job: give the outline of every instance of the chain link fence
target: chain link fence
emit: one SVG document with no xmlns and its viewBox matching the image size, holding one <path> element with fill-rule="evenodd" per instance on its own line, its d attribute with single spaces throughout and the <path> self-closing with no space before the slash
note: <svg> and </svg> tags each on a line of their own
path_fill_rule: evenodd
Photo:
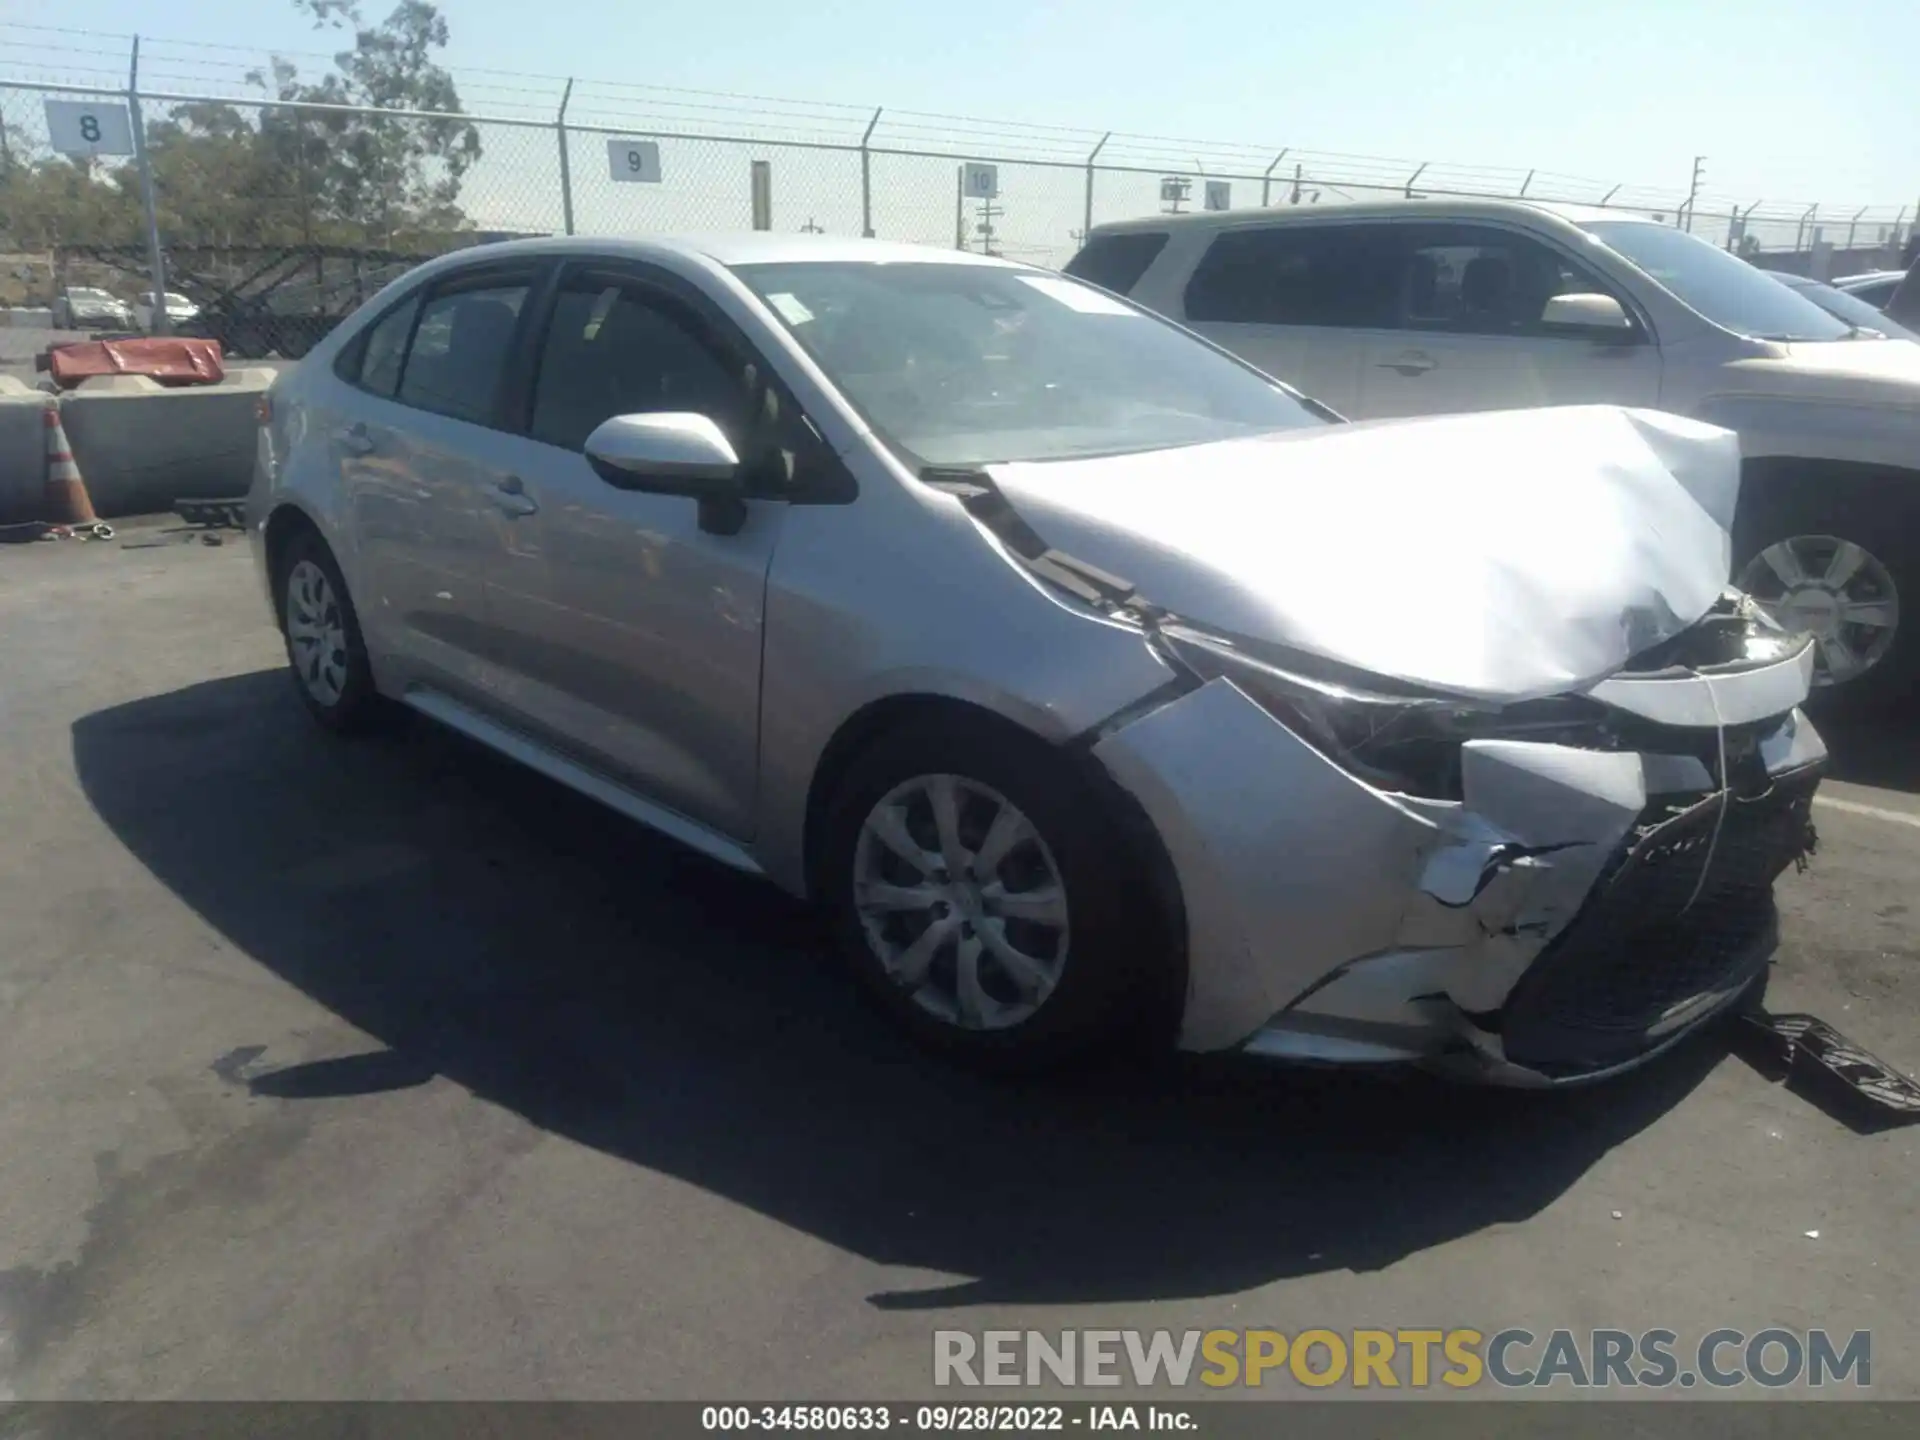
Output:
<svg viewBox="0 0 1920 1440">
<path fill-rule="evenodd" d="M 1749 203 L 1554 175 L 1197 142 L 1058 127 L 1013 128 L 935 114 L 510 77 L 461 87 L 501 113 L 416 112 L 273 100 L 259 68 L 204 90 L 0 79 L 0 305 L 47 304 L 71 286 L 94 286 L 132 300 L 151 290 L 156 248 L 170 288 L 241 354 L 263 347 L 291 355 L 403 267 L 456 247 L 519 235 L 605 235 L 764 229 L 862 235 L 988 252 L 1051 267 L 1066 261 L 1091 224 L 1161 212 L 1445 196 L 1505 196 L 1586 204 L 1662 220 L 1778 268 L 1843 272 L 1893 264 L 1912 227 L 1906 210 Z M 967 171 L 991 166 L 990 194 L 969 193 Z"/>
</svg>

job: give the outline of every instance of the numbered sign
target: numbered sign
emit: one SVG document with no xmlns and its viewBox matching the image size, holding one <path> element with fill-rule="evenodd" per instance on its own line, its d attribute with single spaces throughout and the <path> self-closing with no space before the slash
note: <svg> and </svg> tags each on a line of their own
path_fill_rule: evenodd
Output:
<svg viewBox="0 0 1920 1440">
<path fill-rule="evenodd" d="M 51 148 L 62 154 L 91 157 L 131 155 L 133 151 L 131 124 L 128 110 L 123 103 L 61 100 L 48 99 L 45 103 Z"/>
<path fill-rule="evenodd" d="M 963 194 L 968 198 L 987 200 L 997 198 L 997 167 L 991 163 L 967 162 L 963 169 Z"/>
<path fill-rule="evenodd" d="M 656 141 L 641 139 L 615 139 L 608 142 L 608 149 L 611 178 L 616 182 L 661 183 L 662 177 L 660 149 Z"/>
<path fill-rule="evenodd" d="M 1183 201 L 1188 197 L 1191 187 L 1191 182 L 1188 178 L 1168 176 L 1160 180 L 1160 197 L 1163 203 L 1177 203 Z"/>
<path fill-rule="evenodd" d="M 1230 209 L 1231 186 L 1230 182 L 1210 180 L 1205 183 L 1204 200 L 1204 208 L 1210 211 L 1222 211 Z"/>
</svg>

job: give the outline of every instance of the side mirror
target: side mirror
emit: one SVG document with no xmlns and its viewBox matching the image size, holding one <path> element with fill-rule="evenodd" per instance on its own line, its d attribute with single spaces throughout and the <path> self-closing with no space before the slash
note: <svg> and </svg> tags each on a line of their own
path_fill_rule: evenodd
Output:
<svg viewBox="0 0 1920 1440">
<path fill-rule="evenodd" d="M 1582 332 L 1599 341 L 1626 341 L 1637 337 L 1633 325 L 1620 302 L 1610 295 L 1595 293 L 1576 293 L 1554 296 L 1546 302 L 1541 315 L 1541 323 L 1546 326 Z"/>
<path fill-rule="evenodd" d="M 624 490 L 690 497 L 698 502 L 701 528 L 719 534 L 736 534 L 746 521 L 745 490 L 738 454 L 717 424 L 705 415 L 687 412 L 619 415 L 602 422 L 587 438 L 583 452 L 595 472 L 608 484 Z"/>
</svg>

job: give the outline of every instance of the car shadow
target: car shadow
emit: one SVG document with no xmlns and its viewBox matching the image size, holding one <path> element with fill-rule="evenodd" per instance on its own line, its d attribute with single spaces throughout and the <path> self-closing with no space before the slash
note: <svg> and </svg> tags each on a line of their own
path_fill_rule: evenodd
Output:
<svg viewBox="0 0 1920 1440">
<path fill-rule="evenodd" d="M 992 1081 L 922 1057 L 878 1015 L 828 953 L 817 918 L 767 885 L 717 866 L 421 721 L 375 741 L 341 742 L 316 731 L 274 670 L 213 681 L 84 716 L 71 731 L 79 780 L 105 824 L 157 877 L 242 951 L 378 1042 L 367 1054 L 289 1065 L 260 1035 L 209 1033 L 206 1064 L 278 1103 L 372 1093 L 443 1077 L 549 1131 L 689 1182 L 872 1261 L 960 1277 L 930 1288 L 876 1293 L 871 1303 L 901 1310 L 986 1302 L 1075 1302 L 1221 1294 L 1312 1271 L 1378 1269 L 1431 1245 L 1539 1213 L 1605 1153 L 1680 1101 L 1726 1052 L 1724 1037 L 1706 1034 L 1624 1081 L 1551 1095 L 1465 1089 L 1429 1079 L 1290 1071 L 1228 1060 L 1120 1064 L 1047 1082 Z"/>
<path fill-rule="evenodd" d="M 1831 778 L 1870 787 L 1920 794 L 1920 747 L 1913 738 L 1920 732 L 1920 711 L 1912 706 L 1867 713 L 1831 713 L 1816 711 L 1811 717 L 1829 751 Z"/>
</svg>

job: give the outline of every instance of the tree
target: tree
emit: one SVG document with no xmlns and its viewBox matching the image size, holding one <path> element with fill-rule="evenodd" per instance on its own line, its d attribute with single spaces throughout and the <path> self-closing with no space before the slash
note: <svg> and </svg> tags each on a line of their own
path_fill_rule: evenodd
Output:
<svg viewBox="0 0 1920 1440">
<path fill-rule="evenodd" d="M 335 54 L 335 71 L 310 81 L 282 58 L 249 78 L 271 97 L 269 104 L 182 103 L 148 117 L 147 146 L 163 243 L 170 248 L 332 244 L 385 247 L 439 245 L 472 226 L 458 203 L 462 181 L 482 153 L 479 132 L 462 118 L 383 117 L 370 110 L 430 111 L 457 117 L 462 108 L 454 80 L 435 59 L 449 41 L 447 23 L 431 0 L 402 0 L 379 25 L 362 25 L 356 0 L 293 0 L 321 26 L 352 27 L 353 45 Z M 23 156 L 12 143 L 0 161 L 0 229 L 18 246 L 36 248 L 136 245 L 143 232 L 138 182 L 130 165 L 109 165 L 48 154 Z M 358 107 L 354 112 L 304 109 L 272 101 Z"/>
<path fill-rule="evenodd" d="M 445 19 L 429 0 L 402 0 L 378 27 L 362 27 L 356 0 L 295 0 L 319 25 L 354 26 L 354 46 L 335 55 L 336 72 L 307 84 L 291 64 L 276 58 L 270 73 L 254 77 L 280 100 L 355 107 L 361 112 L 276 110 L 262 123 L 262 139 L 277 161 L 289 163 L 306 188 L 313 213 L 332 221 L 358 221 L 391 240 L 403 232 L 466 228 L 467 222 L 457 203 L 462 180 L 481 154 L 480 132 L 470 123 L 457 119 L 379 118 L 366 110 L 402 110 L 457 115 L 462 109 L 454 79 L 434 58 L 450 38 Z"/>
</svg>

